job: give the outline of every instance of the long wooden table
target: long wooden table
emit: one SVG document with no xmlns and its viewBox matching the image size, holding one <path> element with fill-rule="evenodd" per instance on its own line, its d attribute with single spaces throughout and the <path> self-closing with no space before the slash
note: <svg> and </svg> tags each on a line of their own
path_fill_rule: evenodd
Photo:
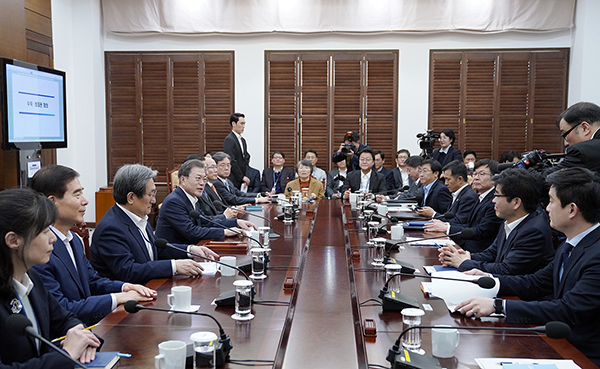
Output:
<svg viewBox="0 0 600 369">
<path fill-rule="evenodd" d="M 291 226 L 274 219 L 274 231 L 282 236 L 271 240 L 271 260 L 267 278 L 254 283 L 257 293 L 252 309 L 255 318 L 249 322 L 236 322 L 230 317 L 234 312 L 234 307 L 217 307 L 210 304 L 221 292 L 233 290 L 232 282 L 242 276 L 224 277 L 220 276 L 193 278 L 177 277 L 152 281 L 147 285 L 159 291 L 157 300 L 146 305 L 168 309 L 166 297 L 173 285 L 190 285 L 193 289 L 192 303 L 201 305 L 200 312 L 209 313 L 219 320 L 234 346 L 230 356 L 232 360 L 270 360 L 273 368 L 368 368 L 371 363 L 388 367 L 385 357 L 402 330 L 401 315 L 397 312 L 383 312 L 381 307 L 359 303 L 377 296 L 385 281 L 384 270 L 371 270 L 369 250 L 364 248 L 365 236 L 355 214 L 339 200 L 323 200 L 313 212 L 302 211 L 299 218 Z M 133 357 L 121 359 L 120 368 L 151 368 L 160 342 L 176 338 L 190 343 L 189 336 L 196 331 L 217 331 L 215 324 L 206 317 L 146 311 L 128 315 L 121 307 L 101 321 L 94 332 L 105 339 L 104 349 L 131 353 Z M 440 361 L 446 368 L 476 368 L 474 357 L 570 358 L 583 368 L 597 367 L 565 340 L 551 340 L 535 334 L 509 334 L 498 331 L 461 332 L 461 341 L 454 358 Z M 449 313 L 442 300 L 424 297 L 420 289 L 421 279 L 402 277 L 402 292 L 432 306 L 433 310 L 425 313 L 423 325 L 446 324 L 469 326 L 486 325 L 504 326 L 503 322 L 495 318 L 476 320 Z M 436 249 L 421 247 L 407 247 L 395 256 L 419 267 L 436 263 Z M 365 337 L 363 333 L 363 319 L 372 319 L 376 324 L 377 338 Z M 423 329 L 423 348 L 431 355 L 430 333 Z M 262 214 L 271 218 L 277 213 L 276 206 L 266 205 Z M 283 289 L 285 279 L 294 278 L 295 287 L 291 292 Z M 260 301 L 279 301 L 290 304 L 261 304 Z M 352 254 L 357 249 L 361 259 L 353 259 Z M 258 225 L 263 222 L 257 218 L 249 218 Z M 229 362 L 226 367 L 239 366 Z"/>
</svg>

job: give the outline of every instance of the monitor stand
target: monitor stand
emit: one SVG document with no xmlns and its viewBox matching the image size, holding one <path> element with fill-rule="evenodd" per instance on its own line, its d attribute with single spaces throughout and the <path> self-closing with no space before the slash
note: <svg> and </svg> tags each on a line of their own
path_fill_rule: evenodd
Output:
<svg viewBox="0 0 600 369">
<path fill-rule="evenodd" d="M 35 172 L 41 168 L 41 158 L 42 148 L 40 143 L 24 143 L 22 144 L 16 144 L 19 150 L 19 174 L 18 178 L 19 182 L 19 187 L 23 188 L 28 185 L 28 179 L 32 177 L 35 173 Z"/>
</svg>

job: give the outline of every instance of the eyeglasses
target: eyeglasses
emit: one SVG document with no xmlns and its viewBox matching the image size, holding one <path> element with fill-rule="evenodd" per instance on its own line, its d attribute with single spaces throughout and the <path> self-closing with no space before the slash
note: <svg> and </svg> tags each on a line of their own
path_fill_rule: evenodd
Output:
<svg viewBox="0 0 600 369">
<path fill-rule="evenodd" d="M 231 167 L 231 166 L 230 162 L 229 164 L 218 164 L 218 167 L 221 168 L 227 168 Z"/>
<path fill-rule="evenodd" d="M 209 170 L 213 169 L 217 169 L 217 166 L 215 165 L 211 166 L 207 166 L 206 169 Z"/>
<path fill-rule="evenodd" d="M 576 128 L 581 124 L 585 121 L 583 121 L 576 124 L 568 130 L 560 135 L 564 139 Z"/>
<path fill-rule="evenodd" d="M 369 157 L 367 158 L 360 158 L 360 162 L 366 163 L 374 161 L 373 160 L 373 159 Z"/>
<path fill-rule="evenodd" d="M 424 175 L 424 173 L 433 172 L 429 169 L 425 168 L 422 168 L 418 170 L 418 173 L 421 174 L 423 173 Z"/>
<path fill-rule="evenodd" d="M 474 174 L 473 172 L 473 177 L 479 177 L 487 175 L 493 176 L 492 175 L 491 173 L 483 172 L 475 172 Z"/>
<path fill-rule="evenodd" d="M 157 190 L 154 190 L 149 193 L 144 194 L 148 196 L 152 199 L 155 199 L 157 194 Z"/>
<path fill-rule="evenodd" d="M 494 195 L 494 197 L 503 197 L 508 198 L 508 196 L 506 195 L 501 194 L 497 192 L 495 192 Z"/>
</svg>

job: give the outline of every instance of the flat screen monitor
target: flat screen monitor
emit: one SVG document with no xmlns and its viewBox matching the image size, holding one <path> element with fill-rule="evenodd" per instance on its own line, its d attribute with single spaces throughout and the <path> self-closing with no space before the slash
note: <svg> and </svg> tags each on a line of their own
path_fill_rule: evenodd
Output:
<svg viewBox="0 0 600 369">
<path fill-rule="evenodd" d="M 12 149 L 20 149 L 40 143 L 42 148 L 62 148 L 67 147 L 66 106 L 66 88 L 65 73 L 54 69 L 5 58 L 0 58 L 2 79 L 1 83 L 2 123 L 2 145 L 5 150 Z"/>
</svg>

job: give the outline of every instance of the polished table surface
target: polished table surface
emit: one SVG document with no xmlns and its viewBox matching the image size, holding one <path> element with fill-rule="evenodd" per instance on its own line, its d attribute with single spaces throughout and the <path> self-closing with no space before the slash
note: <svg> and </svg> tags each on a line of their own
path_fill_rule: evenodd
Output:
<svg viewBox="0 0 600 369">
<path fill-rule="evenodd" d="M 143 305 L 168 309 L 166 297 L 173 285 L 190 285 L 193 289 L 192 304 L 201 304 L 200 312 L 212 314 L 223 326 L 234 346 L 229 357 L 233 360 L 265 360 L 264 365 L 281 368 L 368 368 L 371 363 L 389 367 L 385 357 L 402 330 L 400 312 L 383 312 L 381 307 L 368 303 L 361 306 L 361 302 L 377 297 L 385 281 L 385 271 L 371 267 L 371 251 L 364 247 L 365 236 L 355 212 L 338 200 L 323 200 L 312 210 L 303 209 L 292 225 L 285 225 L 279 220 L 273 220 L 274 231 L 282 236 L 271 240 L 271 260 L 266 279 L 254 283 L 257 293 L 252 309 L 255 318 L 248 322 L 236 322 L 230 317 L 234 312 L 234 307 L 217 307 L 210 304 L 221 292 L 233 290 L 232 282 L 242 276 L 224 277 L 220 275 L 188 278 L 182 276 L 151 281 L 148 286 L 159 290 L 157 301 Z M 120 368 L 150 368 L 158 351 L 157 346 L 161 341 L 177 339 L 190 343 L 189 335 L 198 331 L 218 331 L 213 321 L 205 317 L 149 311 L 128 314 L 120 307 L 95 327 L 94 332 L 106 340 L 103 349 L 131 353 L 133 357 L 121 359 Z M 443 366 L 449 368 L 477 368 L 474 358 L 482 357 L 567 358 L 573 360 L 583 368 L 596 368 L 589 360 L 565 340 L 551 340 L 536 334 L 505 333 L 500 331 L 462 331 L 455 358 L 440 360 Z M 425 297 L 420 291 L 420 278 L 402 277 L 402 293 L 415 297 L 422 304 L 429 304 L 433 309 L 423 316 L 423 325 L 445 324 L 467 326 L 505 326 L 499 318 L 472 319 L 449 313 L 442 300 Z M 419 266 L 437 264 L 437 252 L 434 248 L 407 246 L 392 256 Z M 363 324 L 365 319 L 374 320 L 377 331 L 377 337 L 364 337 Z M 431 356 L 431 336 L 427 330 L 422 330 L 423 348 Z M 267 205 L 260 214 L 273 218 L 277 213 L 276 206 Z M 293 277 L 295 289 L 289 291 L 283 288 L 285 279 Z M 257 225 L 263 224 L 261 219 L 249 217 Z M 352 251 L 358 251 L 360 259 L 352 258 Z M 240 366 L 229 362 L 226 367 Z"/>
</svg>

